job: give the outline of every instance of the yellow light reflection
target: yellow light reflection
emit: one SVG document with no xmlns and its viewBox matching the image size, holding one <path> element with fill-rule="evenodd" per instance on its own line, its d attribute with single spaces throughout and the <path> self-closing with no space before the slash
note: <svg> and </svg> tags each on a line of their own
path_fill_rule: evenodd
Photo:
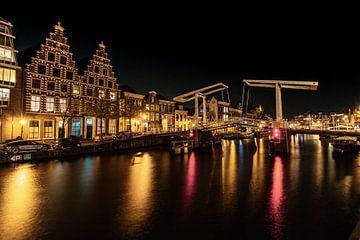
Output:
<svg viewBox="0 0 360 240">
<path fill-rule="evenodd" d="M 266 170 L 264 165 L 265 159 L 265 152 L 264 139 L 256 139 L 257 150 L 255 153 L 253 157 L 250 182 L 249 189 L 250 194 L 249 195 L 250 203 L 252 207 L 255 211 L 261 207 L 255 204 L 260 204 L 262 203 L 261 199 L 263 199 L 265 191 L 265 187 L 264 185 L 266 181 Z"/>
<path fill-rule="evenodd" d="M 1 194 L 0 199 L 1 199 L 0 208 L 0 239 L 28 239 L 34 226 L 36 226 L 37 218 L 40 210 L 39 207 L 39 201 L 37 197 L 40 190 L 37 181 L 36 171 L 28 166 L 23 166 L 16 169 L 10 174 L 6 176 L 0 189 Z"/>
<path fill-rule="evenodd" d="M 148 154 L 146 153 L 142 156 L 137 156 L 133 165 L 129 169 L 128 190 L 127 199 L 125 199 L 125 206 L 121 222 L 125 223 L 126 227 L 126 231 L 131 235 L 144 228 L 150 215 L 153 204 L 153 197 L 152 193 L 153 185 L 153 170 L 152 166 L 153 158 Z"/>
<path fill-rule="evenodd" d="M 230 144 L 226 145 L 225 153 L 223 154 L 222 161 L 222 179 L 223 197 L 223 201 L 225 209 L 231 207 L 234 203 L 236 195 L 237 187 L 236 185 L 237 181 L 237 157 L 238 159 L 236 148 L 240 145 L 236 144 L 234 140 L 230 140 Z M 240 161 L 245 161 L 242 159 L 240 159 Z"/>
</svg>

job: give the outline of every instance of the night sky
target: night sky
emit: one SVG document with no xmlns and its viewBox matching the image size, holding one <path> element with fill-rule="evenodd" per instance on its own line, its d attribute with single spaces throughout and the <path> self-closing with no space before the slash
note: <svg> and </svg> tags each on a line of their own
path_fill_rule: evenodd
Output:
<svg viewBox="0 0 360 240">
<path fill-rule="evenodd" d="M 137 8 L 119 5 L 115 11 L 110 11 L 108 6 L 95 9 L 70 9 L 53 12 L 28 8 L 15 11 L 0 11 L 1 16 L 13 23 L 17 49 L 22 50 L 42 42 L 57 21 L 61 21 L 65 29 L 65 33 L 76 59 L 91 55 L 95 50 L 99 41 L 104 40 L 120 85 L 126 84 L 145 94 L 148 90 L 154 90 L 167 97 L 172 97 L 193 89 L 221 81 L 230 86 L 231 100 L 233 104 L 241 101 L 242 79 L 278 79 L 319 81 L 319 91 L 283 90 L 284 116 L 289 117 L 298 113 L 310 111 L 321 111 L 325 112 L 346 110 L 360 105 L 359 39 L 354 20 L 345 18 L 331 20 L 331 16 L 311 17 L 318 14 L 299 13 L 294 16 L 292 11 L 286 15 L 268 14 L 259 19 L 261 12 L 227 6 L 223 9 L 213 5 L 210 10 L 180 6 L 155 6 L 151 9 L 141 10 Z M 250 103 L 262 105 L 268 113 L 274 116 L 275 102 L 273 89 L 251 88 Z"/>
</svg>

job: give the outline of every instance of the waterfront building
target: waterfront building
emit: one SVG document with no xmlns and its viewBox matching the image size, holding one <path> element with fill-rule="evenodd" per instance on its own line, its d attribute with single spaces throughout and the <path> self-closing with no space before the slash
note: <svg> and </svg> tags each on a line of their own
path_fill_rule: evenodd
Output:
<svg viewBox="0 0 360 240">
<path fill-rule="evenodd" d="M 14 45 L 14 41 L 15 37 L 12 32 L 13 25 L 8 21 L 0 17 L 0 142 L 21 136 L 21 124 L 25 123 L 21 119 L 22 115 L 20 110 L 22 103 L 22 87 L 21 82 L 22 74 L 22 70 L 18 65 L 15 46 Z"/>
<path fill-rule="evenodd" d="M 70 52 L 70 47 L 64 34 L 64 29 L 59 22 L 50 34 L 40 46 L 29 49 L 21 53 L 23 61 L 26 61 L 26 66 L 24 88 L 24 118 L 27 122 L 24 126 L 24 131 L 23 138 L 35 140 L 47 140 L 64 137 L 71 135 L 81 135 L 81 105 L 82 83 L 73 59 L 73 53 Z"/>
<path fill-rule="evenodd" d="M 161 95 L 158 95 L 160 109 L 161 123 L 161 131 L 164 132 L 175 131 L 175 101 L 170 100 L 166 98 Z"/>
<path fill-rule="evenodd" d="M 82 82 L 80 93 L 82 97 L 81 107 L 82 118 L 75 121 L 80 122 L 81 129 L 86 129 L 80 132 L 85 138 L 90 139 L 96 135 L 107 134 L 114 135 L 119 131 L 120 103 L 119 91 L 117 81 L 111 62 L 106 51 L 106 47 L 103 42 L 101 42 L 92 57 L 83 59 L 78 61 Z"/>
<path fill-rule="evenodd" d="M 147 117 L 144 110 L 144 99 L 145 95 L 136 92 L 135 90 L 128 86 L 119 86 L 120 92 L 120 109 L 121 115 L 120 113 L 119 131 L 131 132 L 136 133 L 141 133 L 145 131 L 147 124 Z"/>
<path fill-rule="evenodd" d="M 184 109 L 183 105 L 177 105 L 174 113 L 175 115 L 175 131 L 185 131 L 189 129 L 188 126 L 188 111 Z"/>
</svg>

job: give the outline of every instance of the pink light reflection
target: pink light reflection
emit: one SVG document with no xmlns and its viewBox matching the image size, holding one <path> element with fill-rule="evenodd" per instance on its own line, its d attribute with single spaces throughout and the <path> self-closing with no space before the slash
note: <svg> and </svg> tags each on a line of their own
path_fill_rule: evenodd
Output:
<svg viewBox="0 0 360 240">
<path fill-rule="evenodd" d="M 186 217 L 190 212 L 192 202 L 195 190 L 196 170 L 195 154 L 196 153 L 192 152 L 189 159 L 188 160 L 187 164 L 186 177 L 184 196 L 184 202 L 183 209 L 184 217 Z"/>
<path fill-rule="evenodd" d="M 270 200 L 270 210 L 269 208 L 270 220 L 271 225 L 270 229 L 274 237 L 278 237 L 281 236 L 282 224 L 283 218 L 282 205 L 284 201 L 285 195 L 284 197 L 283 180 L 283 166 L 282 159 L 278 156 L 276 156 L 275 159 L 272 176 L 272 184 Z"/>
</svg>

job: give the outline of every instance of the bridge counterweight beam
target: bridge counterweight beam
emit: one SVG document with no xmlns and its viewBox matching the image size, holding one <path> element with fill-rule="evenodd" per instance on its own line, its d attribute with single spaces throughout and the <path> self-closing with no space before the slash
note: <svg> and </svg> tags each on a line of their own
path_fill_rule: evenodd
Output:
<svg viewBox="0 0 360 240">
<path fill-rule="evenodd" d="M 279 83 L 276 83 L 275 90 L 276 88 L 276 121 L 280 121 L 279 122 L 283 120 L 282 107 L 282 100 L 281 91 L 281 87 Z"/>
</svg>

